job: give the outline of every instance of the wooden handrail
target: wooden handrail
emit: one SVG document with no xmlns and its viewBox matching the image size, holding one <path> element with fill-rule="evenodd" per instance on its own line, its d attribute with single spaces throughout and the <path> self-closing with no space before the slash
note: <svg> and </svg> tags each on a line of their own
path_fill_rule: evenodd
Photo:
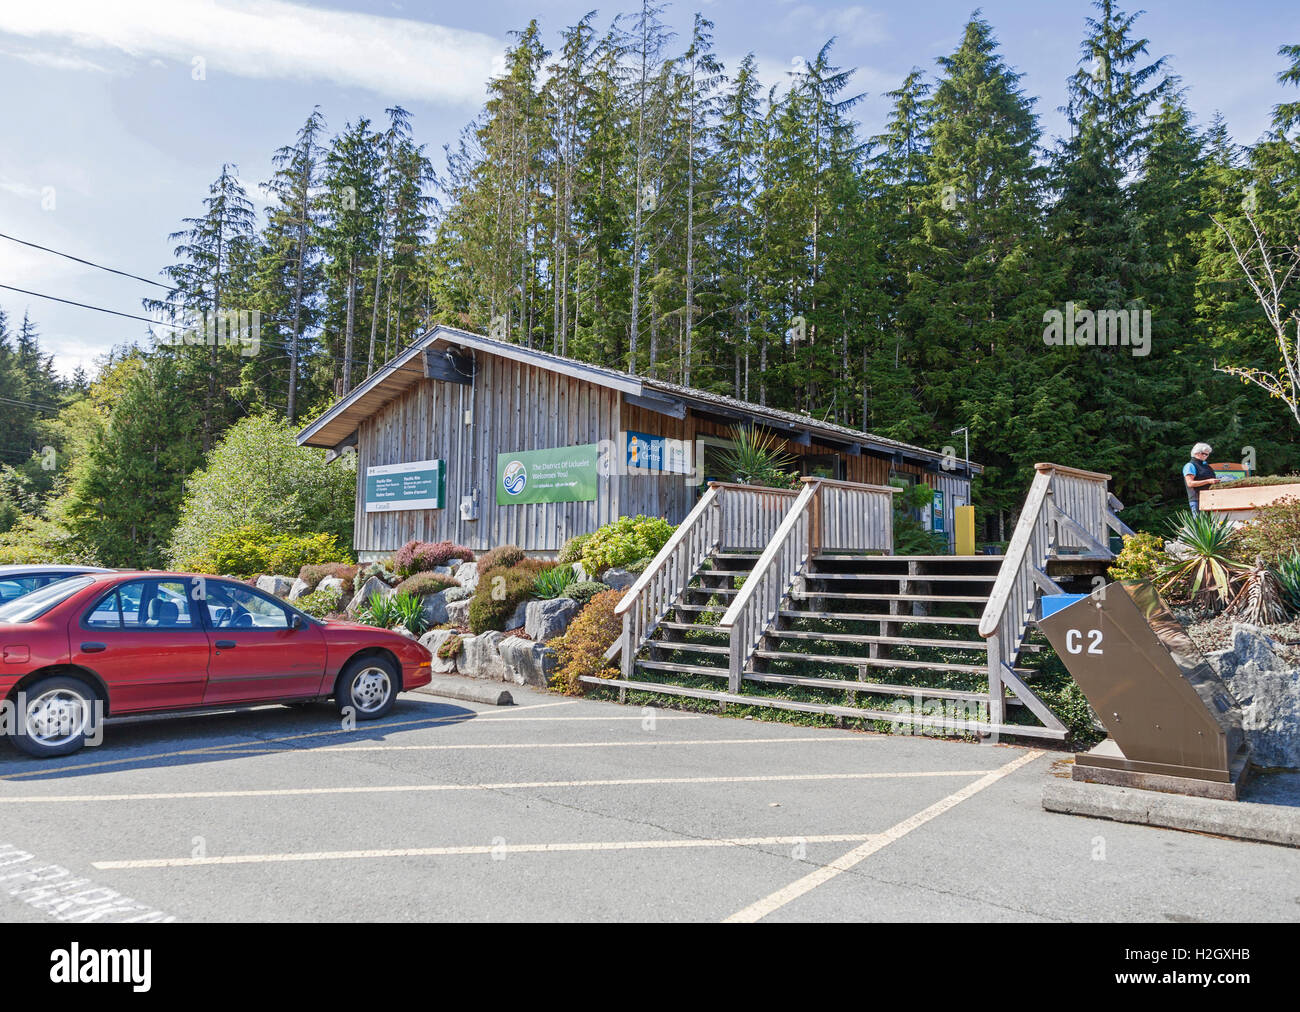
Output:
<svg viewBox="0 0 1300 1012">
<path fill-rule="evenodd" d="M 1041 521 L 1041 515 L 1051 484 L 1051 472 L 1040 468 L 1034 479 L 988 600 L 979 625 L 979 634 L 987 639 L 999 631 L 1004 613 L 1016 583 L 1021 577 L 1025 560 L 1035 529 Z"/>
<path fill-rule="evenodd" d="M 1083 478 L 1110 482 L 1112 475 L 1050 463 L 1035 463 L 1036 472 L 1053 471 L 1059 473 Z"/>
<path fill-rule="evenodd" d="M 856 490 L 888 493 L 892 495 L 902 490 L 895 486 L 885 486 L 857 483 L 844 480 L 830 479 L 817 476 L 805 476 L 800 479 L 803 483 L 816 482 L 827 487 L 844 487 Z"/>
<path fill-rule="evenodd" d="M 708 489 L 700 499 L 684 521 L 680 524 L 669 539 L 615 607 L 615 615 L 621 615 L 628 610 L 661 568 L 665 566 L 672 557 L 675 551 L 704 513 L 715 505 L 718 499 L 721 484 L 711 482 Z"/>
<path fill-rule="evenodd" d="M 797 499 L 783 519 L 751 572 L 746 578 L 743 587 L 718 624 L 722 628 L 730 628 L 748 604 L 767 570 L 782 550 L 786 539 L 814 500 L 820 480 L 814 478 L 800 491 Z"/>
</svg>

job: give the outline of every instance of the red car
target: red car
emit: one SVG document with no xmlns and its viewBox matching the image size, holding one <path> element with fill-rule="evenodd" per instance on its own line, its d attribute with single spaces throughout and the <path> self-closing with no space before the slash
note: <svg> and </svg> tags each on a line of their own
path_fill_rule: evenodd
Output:
<svg viewBox="0 0 1300 1012">
<path fill-rule="evenodd" d="M 389 713 L 399 692 L 431 682 L 431 655 L 424 646 L 399 634 L 356 624 L 319 621 L 252 587 L 233 580 L 176 573 L 115 573 L 66 578 L 0 607 L 0 726 L 21 750 L 39 758 L 69 754 L 98 736 L 103 716 L 334 698 L 340 710 L 366 721 Z"/>
</svg>

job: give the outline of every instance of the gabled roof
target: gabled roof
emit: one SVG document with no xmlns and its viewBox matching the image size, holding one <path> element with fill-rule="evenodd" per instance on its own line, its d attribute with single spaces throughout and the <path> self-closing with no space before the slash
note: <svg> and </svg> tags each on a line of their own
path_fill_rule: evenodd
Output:
<svg viewBox="0 0 1300 1012">
<path fill-rule="evenodd" d="M 944 459 L 942 453 L 799 414 L 746 402 L 739 399 L 593 365 L 543 351 L 438 324 L 298 433 L 298 444 L 334 449 L 349 439 L 361 422 L 425 377 L 424 351 L 438 347 L 470 349 L 522 362 L 619 391 L 632 402 L 681 417 L 686 408 L 735 420 L 754 420 L 784 435 L 803 436 L 857 453 L 856 447 L 880 453 L 897 454 L 928 464 Z M 983 470 L 978 464 L 971 463 L 972 471 Z"/>
</svg>

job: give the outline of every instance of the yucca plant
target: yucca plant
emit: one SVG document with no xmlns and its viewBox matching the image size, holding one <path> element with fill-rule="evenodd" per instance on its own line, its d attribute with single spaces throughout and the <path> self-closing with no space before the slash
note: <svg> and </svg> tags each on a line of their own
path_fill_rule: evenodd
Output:
<svg viewBox="0 0 1300 1012">
<path fill-rule="evenodd" d="M 1201 512 L 1181 511 L 1170 524 L 1171 534 L 1187 549 L 1187 557 L 1164 568 L 1156 575 L 1161 592 L 1174 592 L 1192 600 L 1213 598 L 1221 605 L 1228 603 L 1234 581 L 1247 567 L 1233 559 L 1237 538 L 1236 530 L 1229 520 Z"/>
<path fill-rule="evenodd" d="M 771 487 L 790 488 L 799 476 L 793 469 L 796 458 L 781 448 L 781 439 L 770 432 L 744 426 L 733 426 L 732 431 L 733 445 L 721 455 L 721 462 L 735 480 L 743 484 Z"/>
<path fill-rule="evenodd" d="M 403 618 L 402 606 L 399 599 L 408 595 L 375 595 L 359 610 L 357 618 L 360 623 L 381 628 L 391 628 L 401 623 Z"/>
<path fill-rule="evenodd" d="M 534 580 L 533 589 L 533 595 L 542 599 L 552 599 L 562 596 L 563 592 L 576 580 L 576 576 L 571 565 L 560 565 L 553 568 L 540 572 Z"/>
<path fill-rule="evenodd" d="M 1265 563 L 1262 556 L 1257 556 L 1253 567 L 1248 570 L 1242 580 L 1241 589 L 1228 606 L 1227 614 L 1243 622 L 1255 625 L 1269 625 L 1287 621 L 1287 611 L 1283 590 L 1276 574 Z"/>
<path fill-rule="evenodd" d="M 1293 611 L 1300 611 L 1300 549 L 1292 552 L 1289 556 L 1283 557 L 1274 571 L 1284 603 Z"/>
<path fill-rule="evenodd" d="M 422 597 L 402 592 L 393 594 L 389 599 L 397 616 L 397 621 L 392 625 L 401 625 L 417 636 L 422 635 L 427 630 L 427 622 L 424 614 Z"/>
</svg>

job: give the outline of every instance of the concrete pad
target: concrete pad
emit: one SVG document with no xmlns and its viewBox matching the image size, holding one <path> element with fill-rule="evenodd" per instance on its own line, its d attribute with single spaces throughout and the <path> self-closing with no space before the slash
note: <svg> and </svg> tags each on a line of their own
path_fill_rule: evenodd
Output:
<svg viewBox="0 0 1300 1012">
<path fill-rule="evenodd" d="M 429 684 L 410 691 L 436 696 L 497 706 L 513 705 L 513 699 L 510 692 L 500 686 L 460 677 L 435 675 Z"/>
<path fill-rule="evenodd" d="M 1300 810 L 1294 806 L 1210 799 L 1055 779 L 1043 785 L 1042 806 L 1048 811 L 1231 837 L 1300 848 Z"/>
</svg>

